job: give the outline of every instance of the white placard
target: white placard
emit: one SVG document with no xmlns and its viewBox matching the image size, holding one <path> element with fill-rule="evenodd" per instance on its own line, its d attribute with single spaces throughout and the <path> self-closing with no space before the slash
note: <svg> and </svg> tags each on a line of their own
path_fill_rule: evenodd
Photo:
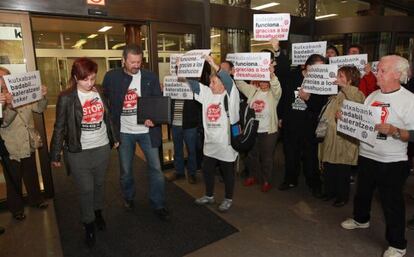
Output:
<svg viewBox="0 0 414 257">
<path fill-rule="evenodd" d="M 375 75 L 377 74 L 379 61 L 373 61 L 371 64 L 371 70 Z"/>
<path fill-rule="evenodd" d="M 31 72 L 18 74 L 8 75 L 3 76 L 4 80 L 9 92 L 13 95 L 13 101 L 12 105 L 14 108 L 20 106 L 40 100 L 42 98 L 41 87 L 41 82 L 40 75 L 39 71 L 35 71 Z"/>
<path fill-rule="evenodd" d="M 365 75 L 365 71 L 364 70 L 365 66 L 368 62 L 368 58 L 367 54 L 361 54 L 357 55 L 348 55 L 342 56 L 330 57 L 329 60 L 330 64 L 337 64 L 339 68 L 345 66 L 356 66 L 359 70 L 361 74 L 361 77 Z"/>
<path fill-rule="evenodd" d="M 332 95 L 337 94 L 338 90 L 338 86 L 334 82 L 336 81 L 336 77 L 338 68 L 337 65 L 329 64 L 317 64 L 309 67 L 306 76 L 303 81 L 302 86 L 305 92 L 314 94 L 323 95 Z"/>
<path fill-rule="evenodd" d="M 245 80 L 266 81 L 270 81 L 270 74 L 269 70 L 270 58 L 270 52 L 261 52 L 259 53 L 241 53 L 227 54 L 226 59 L 233 62 L 235 71 L 234 76 L 234 80 Z"/>
<path fill-rule="evenodd" d="M 373 145 L 376 139 L 378 133 L 375 129 L 375 124 L 379 124 L 381 121 L 381 107 L 377 107 L 369 106 L 346 100 L 344 100 L 341 111 L 342 113 L 342 118 L 337 120 L 337 131 L 341 132 L 345 134 L 367 143 Z"/>
<path fill-rule="evenodd" d="M 171 97 L 173 99 L 184 99 L 182 100 L 189 99 L 193 99 L 193 93 L 188 83 L 180 82 L 178 81 L 178 77 L 176 76 L 165 76 L 164 79 L 164 86 L 163 95 Z"/>
<path fill-rule="evenodd" d="M 324 56 L 326 55 L 327 41 L 320 41 L 318 42 L 296 43 L 292 44 L 292 65 L 301 65 L 305 64 L 306 61 L 310 55 L 314 54 L 318 54 Z"/>
<path fill-rule="evenodd" d="M 205 61 L 205 60 L 204 56 L 208 56 L 212 50 L 208 49 L 199 49 L 197 50 L 192 50 L 187 52 L 180 57 L 180 61 L 177 74 L 178 77 L 182 77 L 199 78 L 201 75 Z"/>
<path fill-rule="evenodd" d="M 178 59 L 184 54 L 171 54 L 170 57 L 170 73 L 171 75 L 175 75 L 177 74 L 176 63 L 177 59 Z"/>
<path fill-rule="evenodd" d="M 15 26 L 8 27 L 4 26 L 0 26 L 0 40 L 22 40 L 22 36 L 21 27 L 13 27 Z"/>
<path fill-rule="evenodd" d="M 261 41 L 267 41 L 275 37 L 281 41 L 288 40 L 289 31 L 290 27 L 291 19 L 289 13 L 281 13 L 279 14 L 254 14 L 253 21 L 254 40 Z"/>
</svg>

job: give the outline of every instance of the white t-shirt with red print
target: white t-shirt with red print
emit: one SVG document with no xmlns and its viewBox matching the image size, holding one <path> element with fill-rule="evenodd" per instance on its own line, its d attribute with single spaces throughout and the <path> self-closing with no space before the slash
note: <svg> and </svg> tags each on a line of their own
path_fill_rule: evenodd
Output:
<svg viewBox="0 0 414 257">
<path fill-rule="evenodd" d="M 255 110 L 256 120 L 260 121 L 259 122 L 258 132 L 261 133 L 269 132 L 270 128 L 270 112 L 268 104 L 268 97 L 272 97 L 270 91 L 263 91 L 259 90 L 254 96 L 250 104 L 250 107 Z"/>
<path fill-rule="evenodd" d="M 226 91 L 221 94 L 213 94 L 209 87 L 200 84 L 200 93 L 195 95 L 195 99 L 202 104 L 204 135 L 204 147 L 203 151 L 205 155 L 222 161 L 231 162 L 235 161 L 238 153 L 232 148 L 229 139 L 229 121 L 224 106 L 224 98 L 227 93 Z M 237 88 L 234 86 L 229 97 L 228 95 L 228 106 L 231 125 L 239 121 L 239 97 Z"/>
<path fill-rule="evenodd" d="M 138 74 L 132 75 L 133 78 L 130 84 L 126 95 L 123 104 L 123 108 L 121 113 L 120 124 L 120 132 L 124 133 L 133 134 L 143 134 L 149 132 L 149 128 L 141 124 L 137 124 L 137 108 L 139 99 L 141 95 L 141 73 L 139 70 Z"/>
<path fill-rule="evenodd" d="M 365 101 L 365 105 L 375 106 L 379 106 L 382 108 L 381 117 L 381 123 L 388 123 L 399 128 L 407 130 L 414 130 L 414 94 L 402 87 L 399 90 L 391 93 L 383 93 L 379 90 L 375 91 L 368 96 Z M 379 133 L 373 147 L 363 142 L 360 145 L 360 155 L 383 163 L 395 162 L 408 160 L 407 153 L 407 143 L 389 136 L 383 135 Z"/>
<path fill-rule="evenodd" d="M 109 144 L 109 141 L 107 133 L 106 125 L 104 121 L 104 106 L 102 100 L 97 92 L 93 91 L 87 92 L 89 93 L 84 93 L 78 90 L 78 96 L 82 106 L 83 115 L 81 123 L 81 136 L 80 140 L 82 148 L 82 150 L 90 149 L 102 146 Z"/>
</svg>

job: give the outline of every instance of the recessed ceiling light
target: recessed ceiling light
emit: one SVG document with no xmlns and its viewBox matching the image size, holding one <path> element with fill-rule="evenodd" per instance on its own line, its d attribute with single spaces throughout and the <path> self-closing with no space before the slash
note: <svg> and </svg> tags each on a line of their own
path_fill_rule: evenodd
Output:
<svg viewBox="0 0 414 257">
<path fill-rule="evenodd" d="M 92 39 L 98 36 L 98 34 L 92 34 L 87 37 L 87 38 Z"/>
<path fill-rule="evenodd" d="M 268 8 L 275 6 L 280 5 L 280 3 L 275 2 L 272 2 L 258 6 L 251 8 L 255 10 L 260 10 Z"/>
<path fill-rule="evenodd" d="M 99 32 L 105 32 L 111 29 L 113 27 L 111 26 L 106 26 L 102 27 L 102 28 L 97 31 Z"/>
<path fill-rule="evenodd" d="M 214 34 L 216 35 L 211 35 L 210 38 L 214 38 L 222 36 L 219 34 Z"/>
<path fill-rule="evenodd" d="M 330 17 L 338 16 L 338 14 L 337 14 L 334 13 L 330 14 L 318 16 L 315 17 L 316 20 L 321 19 L 327 18 Z"/>
</svg>

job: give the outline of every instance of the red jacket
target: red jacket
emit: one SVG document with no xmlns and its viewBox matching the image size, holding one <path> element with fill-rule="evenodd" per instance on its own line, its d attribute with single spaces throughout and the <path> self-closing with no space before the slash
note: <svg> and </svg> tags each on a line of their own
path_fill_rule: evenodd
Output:
<svg viewBox="0 0 414 257">
<path fill-rule="evenodd" d="M 361 79 L 359 85 L 359 90 L 362 91 L 365 96 L 366 97 L 374 91 L 378 89 L 377 83 L 375 75 L 371 72 L 368 72 L 370 73 L 364 75 Z"/>
</svg>

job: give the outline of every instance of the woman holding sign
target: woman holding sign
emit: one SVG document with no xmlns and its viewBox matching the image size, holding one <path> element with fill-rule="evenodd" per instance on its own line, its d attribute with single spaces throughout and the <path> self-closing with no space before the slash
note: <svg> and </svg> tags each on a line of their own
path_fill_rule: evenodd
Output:
<svg viewBox="0 0 414 257">
<path fill-rule="evenodd" d="M 51 163 L 54 168 L 61 167 L 61 153 L 63 149 L 66 164 L 72 175 L 79 189 L 79 196 L 81 208 L 81 219 L 84 225 L 86 233 L 86 243 L 90 248 L 95 242 L 95 225 L 100 230 L 104 230 L 106 225 L 102 215 L 102 210 L 104 206 L 104 183 L 111 147 L 118 147 L 119 141 L 115 136 L 107 105 L 102 94 L 95 85 L 97 70 L 97 64 L 89 58 L 79 58 L 73 64 L 71 72 L 70 87 L 59 95 L 56 110 L 56 119 L 50 149 Z"/>
<path fill-rule="evenodd" d="M 358 88 L 360 77 L 360 72 L 356 67 L 344 66 L 338 70 L 336 83 L 341 88 L 338 94 L 330 97 L 325 110 L 322 115 L 320 120 L 327 123 L 327 127 L 326 134 L 323 141 L 319 146 L 319 160 L 322 164 L 323 169 L 325 176 L 325 192 L 327 201 L 335 198 L 333 206 L 338 207 L 342 207 L 348 202 L 350 189 L 350 178 L 352 166 L 357 164 L 359 141 L 341 133 L 337 132 L 336 114 L 341 110 L 342 104 L 345 99 L 354 102 L 363 103 L 365 99 L 364 95 Z"/>
<path fill-rule="evenodd" d="M 256 119 L 259 120 L 258 134 L 254 145 L 248 154 L 248 168 L 251 172 L 251 176 L 245 180 L 245 186 L 250 186 L 258 182 L 258 183 L 262 184 L 261 192 L 268 192 L 271 188 L 271 182 L 273 167 L 273 157 L 278 135 L 278 127 L 277 106 L 282 93 L 282 90 L 278 79 L 274 73 L 274 66 L 270 64 L 270 82 L 266 81 L 255 81 L 248 85 L 245 81 L 235 81 L 238 88 L 247 98 L 251 108 L 255 110 Z"/>
<path fill-rule="evenodd" d="M 5 143 L 6 148 L 9 154 L 11 172 L 5 172 L 6 185 L 7 189 L 7 205 L 13 216 L 17 220 L 21 220 L 25 219 L 22 186 L 22 179 L 25 184 L 26 192 L 27 190 L 29 204 L 33 207 L 41 209 L 45 209 L 48 205 L 42 197 L 38 177 L 35 158 L 35 147 L 30 144 L 30 134 L 29 130 L 34 130 L 33 112 L 41 113 L 47 108 L 47 101 L 45 97 L 47 92 L 47 88 L 43 86 L 41 90 L 43 97 L 40 101 L 13 108 L 12 103 L 12 95 L 10 94 L 2 77 L 11 73 L 8 70 L 0 67 L 0 75 L 1 91 L 7 95 L 6 105 L 3 111 L 3 122 L 0 129 L 0 134 Z"/>
</svg>

